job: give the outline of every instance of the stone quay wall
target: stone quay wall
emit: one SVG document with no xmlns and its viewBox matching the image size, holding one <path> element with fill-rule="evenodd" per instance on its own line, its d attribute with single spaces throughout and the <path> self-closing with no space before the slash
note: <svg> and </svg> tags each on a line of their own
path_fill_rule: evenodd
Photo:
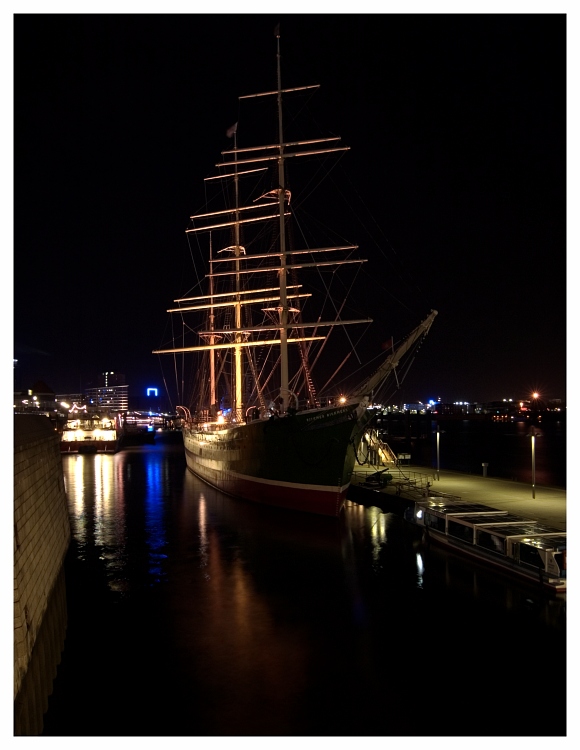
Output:
<svg viewBox="0 0 580 750">
<path fill-rule="evenodd" d="M 64 645 L 67 617 L 64 572 L 64 559 L 70 543 L 71 535 L 60 450 L 60 438 L 47 416 L 15 415 L 14 420 L 14 735 L 38 735 L 42 733 L 43 718 Z"/>
</svg>

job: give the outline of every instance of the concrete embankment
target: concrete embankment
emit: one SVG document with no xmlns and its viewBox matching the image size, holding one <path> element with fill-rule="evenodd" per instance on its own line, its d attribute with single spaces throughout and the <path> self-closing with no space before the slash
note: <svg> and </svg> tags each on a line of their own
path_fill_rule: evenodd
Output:
<svg viewBox="0 0 580 750">
<path fill-rule="evenodd" d="M 444 495 L 453 498 L 460 497 L 463 502 L 480 503 L 543 523 L 558 530 L 566 531 L 566 489 L 535 486 L 533 492 L 530 484 L 447 471 L 434 472 L 422 467 L 409 467 L 384 471 L 393 477 L 384 487 L 372 486 L 373 476 L 377 472 L 376 468 L 358 467 L 354 474 L 349 496 L 353 501 L 365 504 L 375 504 L 393 512 L 402 512 L 408 500 L 413 500 L 420 496 L 431 496 Z"/>
<path fill-rule="evenodd" d="M 67 622 L 66 593 L 63 566 L 71 535 L 58 435 L 47 417 L 32 415 L 15 415 L 14 420 L 14 735 L 40 735 L 52 685 L 63 650 Z"/>
</svg>

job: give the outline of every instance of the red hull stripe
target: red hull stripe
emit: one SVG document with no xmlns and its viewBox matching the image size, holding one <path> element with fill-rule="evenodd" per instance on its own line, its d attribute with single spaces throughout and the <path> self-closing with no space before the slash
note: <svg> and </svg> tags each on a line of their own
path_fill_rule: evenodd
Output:
<svg viewBox="0 0 580 750">
<path fill-rule="evenodd" d="M 301 491 L 309 491 L 322 492 L 334 494 L 338 493 L 344 493 L 348 490 L 349 484 L 339 488 L 335 486 L 306 484 L 289 482 L 252 477 L 236 472 L 230 471 L 229 474 L 237 480 L 246 481 L 250 481 L 254 483 L 264 484 L 273 487 L 285 487 Z"/>
<path fill-rule="evenodd" d="M 229 495 L 254 502 L 306 512 L 335 517 L 339 515 L 344 503 L 349 484 L 342 487 L 334 487 L 302 484 L 255 478 L 229 471 L 211 472 L 205 473 L 198 464 L 195 469 L 190 465 L 191 471 L 210 485 Z"/>
</svg>

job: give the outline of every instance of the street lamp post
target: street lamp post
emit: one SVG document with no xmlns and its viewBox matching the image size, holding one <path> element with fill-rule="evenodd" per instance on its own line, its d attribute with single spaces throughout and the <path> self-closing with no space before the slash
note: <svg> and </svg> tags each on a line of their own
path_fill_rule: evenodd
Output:
<svg viewBox="0 0 580 750">
<path fill-rule="evenodd" d="M 531 434 L 531 444 L 532 466 L 532 498 L 535 499 L 535 434 Z"/>
<path fill-rule="evenodd" d="M 439 425 L 437 425 L 436 438 L 436 445 L 437 467 L 437 480 L 440 481 L 440 430 Z"/>
<path fill-rule="evenodd" d="M 543 434 L 541 430 L 533 425 L 531 425 L 528 434 L 531 438 L 531 447 L 532 469 L 532 498 L 535 499 L 535 439 Z"/>
</svg>

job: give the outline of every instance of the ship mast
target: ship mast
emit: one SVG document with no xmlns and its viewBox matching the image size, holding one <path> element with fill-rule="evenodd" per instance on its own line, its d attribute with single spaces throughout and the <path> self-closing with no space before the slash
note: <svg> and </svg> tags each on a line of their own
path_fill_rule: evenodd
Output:
<svg viewBox="0 0 580 750">
<path fill-rule="evenodd" d="M 213 257 L 212 236 L 210 231 L 209 242 L 209 261 L 210 271 L 209 290 L 211 303 L 209 317 L 209 327 L 210 333 L 209 342 L 212 347 L 215 343 L 215 338 L 213 332 L 215 328 L 215 316 L 213 304 L 214 295 L 213 278 Z M 213 408 L 216 403 L 215 360 L 215 349 L 211 348 L 209 353 L 210 361 L 210 413 L 213 413 Z"/>
<path fill-rule="evenodd" d="M 277 92 L 278 114 L 279 147 L 278 164 L 278 177 L 279 185 L 278 190 L 280 233 L 280 269 L 279 274 L 280 294 L 280 385 L 282 402 L 281 407 L 282 414 L 287 411 L 289 399 L 289 383 L 288 350 L 287 342 L 288 332 L 287 271 L 285 217 L 285 184 L 282 106 L 281 64 L 279 24 L 275 31 L 277 42 Z"/>
<path fill-rule="evenodd" d="M 233 132 L 234 142 L 234 162 L 235 211 L 234 236 L 235 272 L 235 291 L 236 291 L 234 308 L 235 318 L 235 337 L 234 358 L 235 362 L 234 377 L 234 413 L 236 421 L 241 421 L 243 417 L 242 366 L 242 348 L 240 344 L 242 340 L 241 327 L 240 276 L 240 235 L 239 186 L 239 180 L 237 160 L 237 126 Z"/>
<path fill-rule="evenodd" d="M 353 245 L 288 250 L 285 218 L 290 215 L 289 198 L 285 183 L 285 165 L 286 159 L 348 151 L 349 147 L 332 145 L 341 138 L 331 137 L 284 142 L 282 97 L 288 93 L 320 88 L 318 84 L 282 89 L 279 26 L 275 31 L 277 42 L 277 89 L 261 93 L 245 95 L 239 99 L 277 96 L 278 137 L 276 142 L 267 145 L 237 148 L 237 122 L 227 133 L 228 137 L 234 136 L 234 147 L 221 153 L 231 158 L 214 165 L 225 172 L 204 180 L 225 180 L 234 178 L 235 202 L 231 208 L 199 214 L 189 217 L 195 223 L 185 233 L 210 232 L 210 250 L 209 294 L 175 300 L 180 306 L 167 312 L 179 314 L 209 310 L 208 330 L 197 332 L 204 342 L 200 345 L 185 346 L 154 350 L 155 355 L 210 351 L 210 400 L 213 406 L 217 399 L 217 382 L 224 365 L 218 366 L 217 350 L 233 350 L 234 360 L 232 370 L 232 419 L 239 422 L 244 420 L 243 389 L 243 350 L 252 347 L 280 346 L 280 412 L 287 413 L 291 395 L 289 373 L 289 345 L 324 340 L 327 335 L 316 335 L 320 328 L 373 322 L 369 319 L 320 321 L 292 323 L 292 313 L 298 299 L 311 296 L 296 291 L 301 285 L 289 284 L 289 272 L 295 269 L 328 267 L 364 263 L 365 259 L 351 258 L 316 259 L 320 254 L 349 252 L 358 248 Z M 242 225 L 252 225 L 277 219 L 279 228 L 279 251 L 263 254 L 247 253 L 241 242 Z M 250 205 L 240 205 L 240 177 L 267 170 L 267 161 L 277 166 L 277 186 Z M 261 309 L 278 315 L 271 325 L 243 326 L 242 307 L 277 302 L 276 307 Z M 247 289 L 248 275 L 278 273 L 278 287 L 257 284 L 259 288 Z M 214 254 L 211 233 L 215 231 L 229 230 L 234 243 Z M 234 326 L 216 327 L 216 311 L 234 309 Z M 230 292 L 218 292 L 216 285 L 228 277 L 234 280 Z M 252 354 L 247 352 L 248 363 L 256 377 Z M 261 388 L 256 380 L 260 403 L 264 401 Z M 223 263 L 232 264 L 227 271 L 219 271 Z M 302 255 L 310 256 L 311 262 L 301 260 Z M 311 335 L 304 335 L 309 328 L 314 329 Z M 275 330 L 279 339 L 268 334 Z M 293 328 L 301 329 L 292 335 Z M 222 252 L 230 255 L 217 257 Z"/>
<path fill-rule="evenodd" d="M 402 357 L 406 355 L 418 341 L 427 335 L 438 313 L 436 310 L 431 310 L 429 316 L 413 330 L 393 352 L 365 382 L 364 384 L 358 387 L 353 395 L 349 400 L 351 402 L 360 401 L 364 399 L 371 399 L 374 390 L 379 386 L 396 370 Z"/>
</svg>

